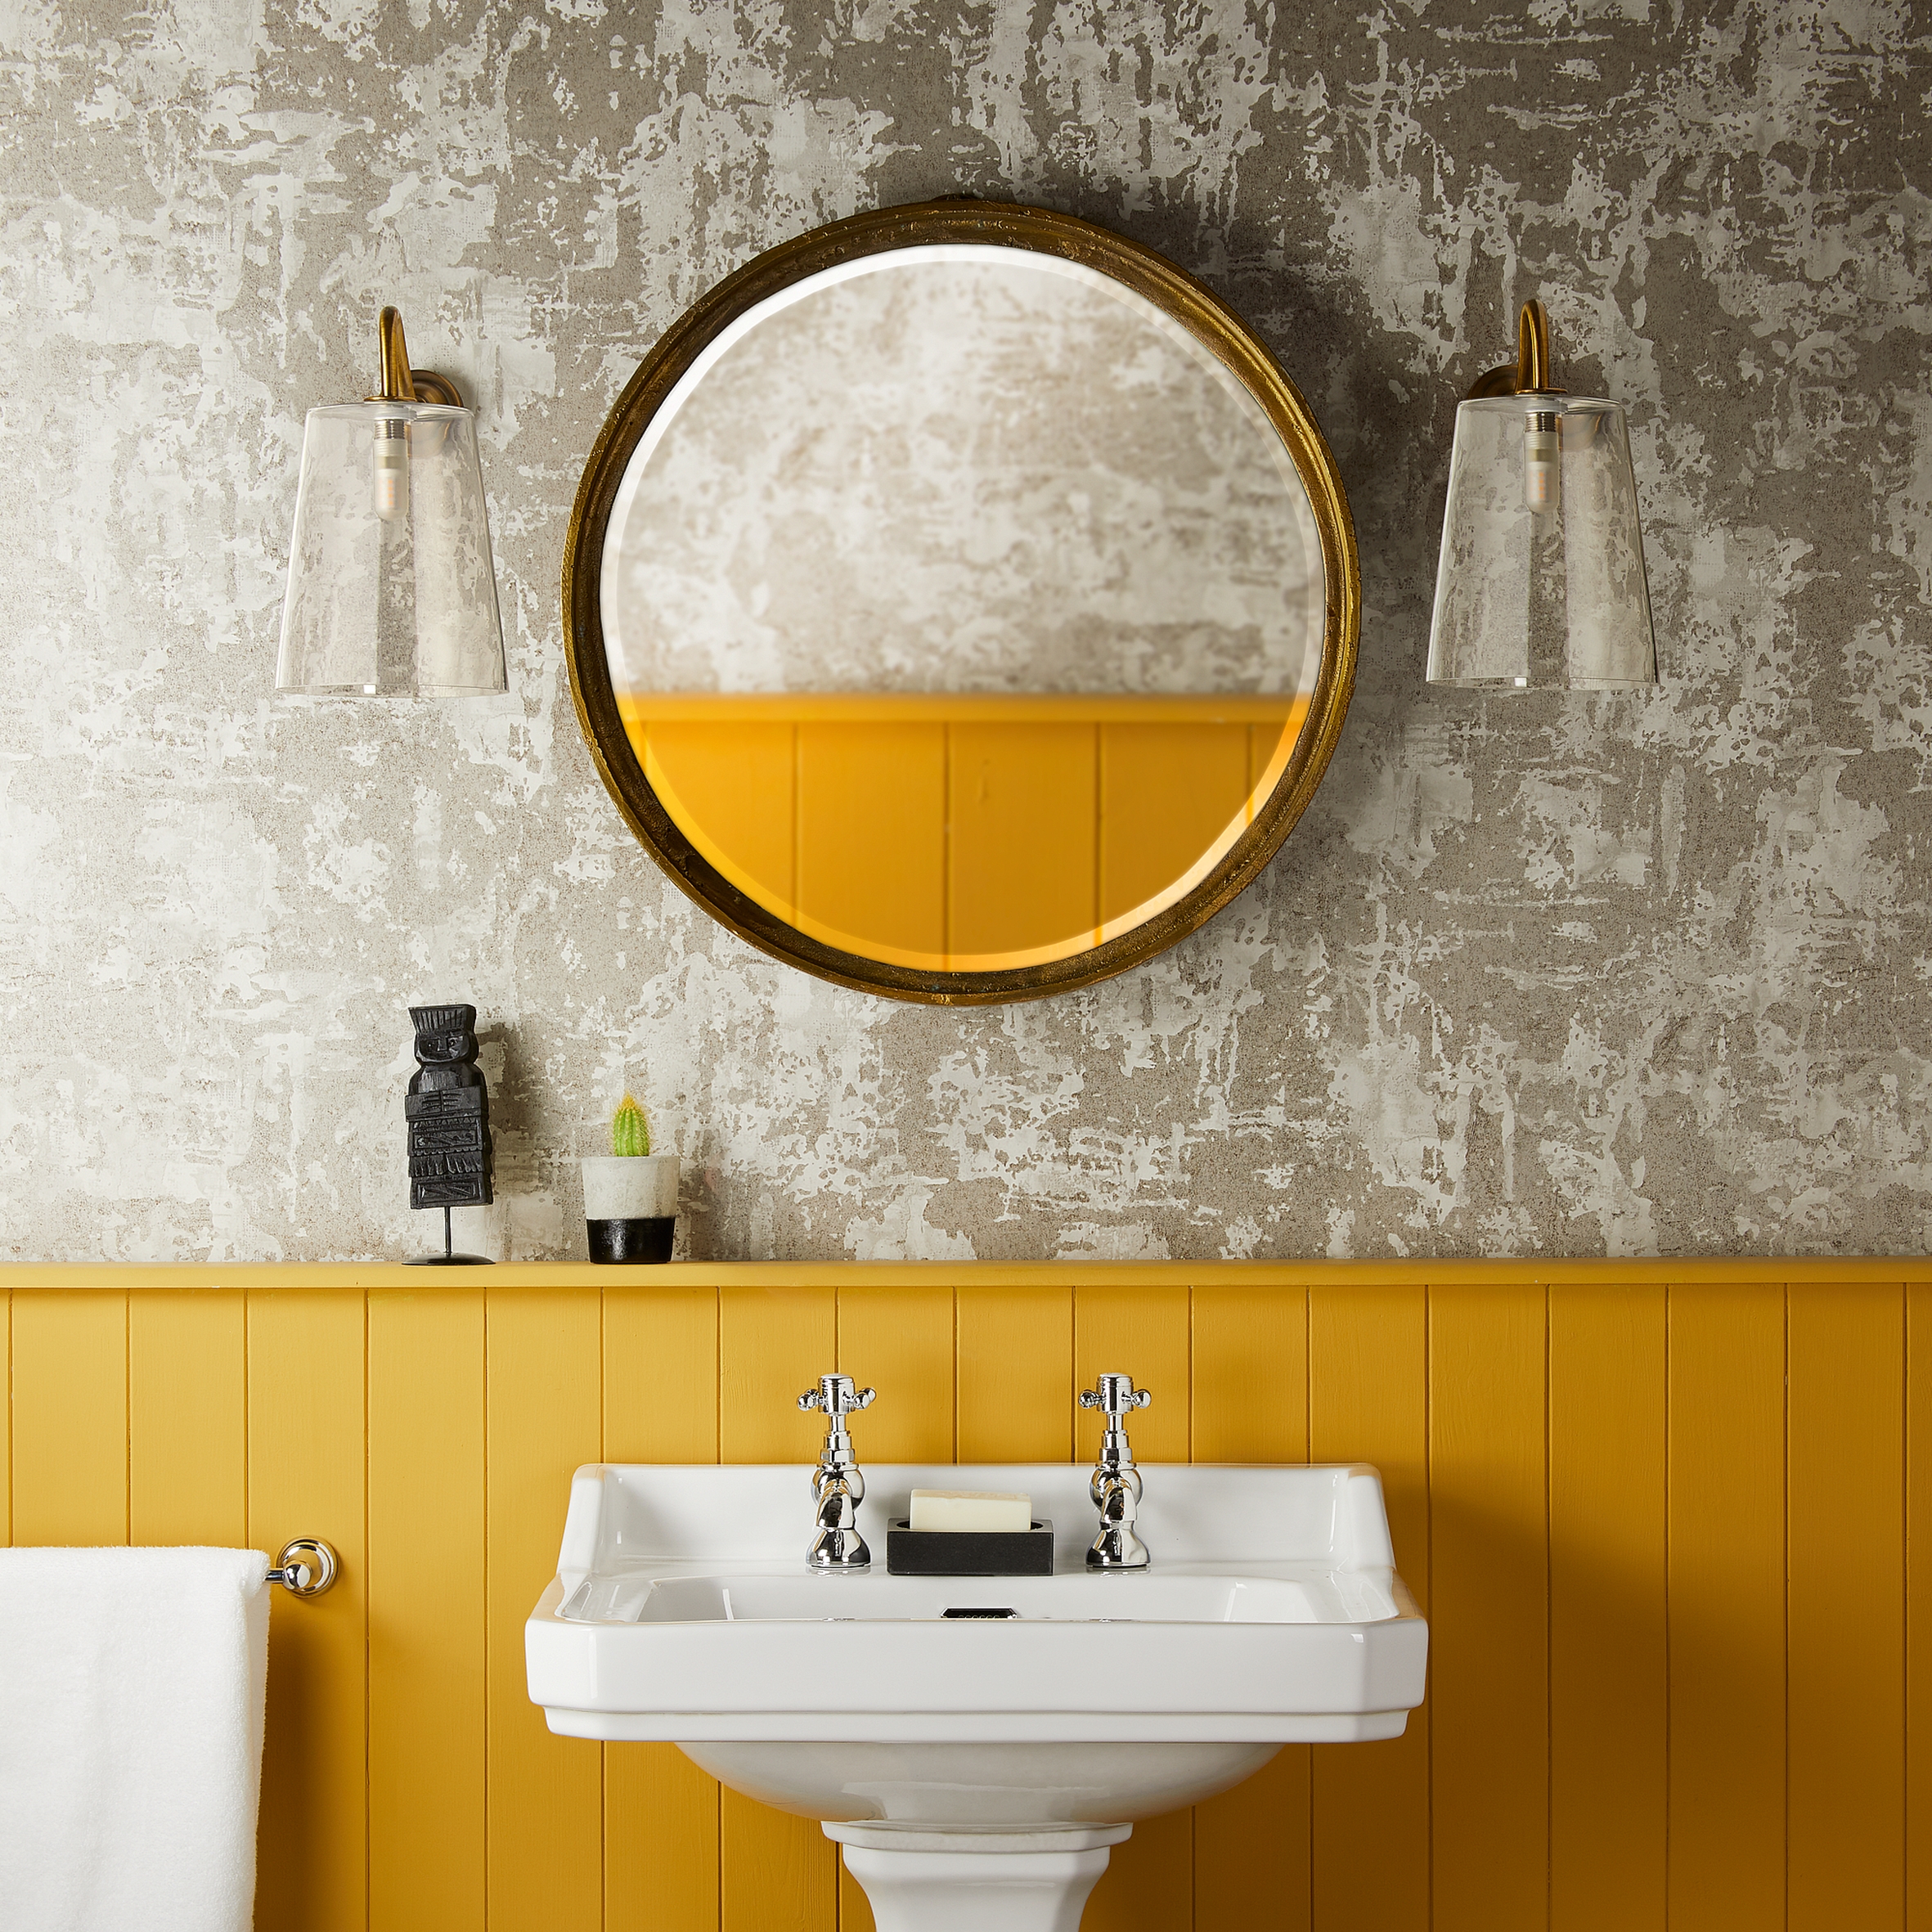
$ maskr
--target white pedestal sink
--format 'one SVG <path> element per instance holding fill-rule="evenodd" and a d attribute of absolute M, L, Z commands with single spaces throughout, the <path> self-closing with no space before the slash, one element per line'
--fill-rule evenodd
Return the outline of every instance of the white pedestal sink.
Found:
<path fill-rule="evenodd" d="M 1147 1571 L 1093 1573 L 1084 1561 L 1095 1526 L 1085 1468 L 1063 1465 L 869 1465 L 861 1523 L 874 1548 L 871 1570 L 847 1575 L 807 1572 L 803 1559 L 813 1532 L 809 1468 L 782 1466 L 587 1466 L 575 1476 L 557 1575 L 527 1624 L 528 1685 L 556 1733 L 595 1739 L 670 1741 L 736 1790 L 823 1823 L 870 1899 L 880 1932 L 1072 1932 L 1085 1898 L 1134 1821 L 1189 1804 L 1240 1781 L 1289 1741 L 1391 1738 L 1423 1696 L 1427 1629 L 1395 1571 L 1378 1476 L 1371 1467 L 1145 1464 L 1138 1528 L 1154 1555 Z M 914 1487 L 1026 1491 L 1055 1529 L 1055 1574 L 1026 1578 L 892 1577 L 885 1569 L 885 1524 L 907 1514 Z M 1013 1611 L 1012 1618 L 947 1617 L 947 1611 Z"/>

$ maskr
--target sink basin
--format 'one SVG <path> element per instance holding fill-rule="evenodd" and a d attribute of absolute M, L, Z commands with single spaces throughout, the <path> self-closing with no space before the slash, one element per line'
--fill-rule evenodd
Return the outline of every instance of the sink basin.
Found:
<path fill-rule="evenodd" d="M 1368 1466 L 1278 1467 L 1145 1464 L 1138 1526 L 1154 1558 L 1145 1572 L 1090 1572 L 1084 1559 L 1096 1525 L 1085 1467 L 1059 1465 L 869 1466 L 860 1524 L 874 1548 L 870 1571 L 808 1572 L 803 1560 L 813 1530 L 808 1467 L 591 1465 L 574 1477 L 558 1570 L 526 1626 L 528 1689 L 555 1732 L 591 1739 L 674 1741 L 712 1774 L 753 1798 L 823 1822 L 871 1898 L 881 1932 L 997 1925 L 1008 1932 L 1076 1925 L 1080 1903 L 1134 1820 L 1196 1802 L 1249 1776 L 1287 1741 L 1366 1741 L 1398 1736 L 1423 1692 L 1427 1629 L 1395 1569 L 1379 1477 Z M 885 1570 L 885 1524 L 907 1514 L 914 1487 L 1025 1490 L 1055 1530 L 1054 1574 L 1018 1578 L 892 1576 Z"/>

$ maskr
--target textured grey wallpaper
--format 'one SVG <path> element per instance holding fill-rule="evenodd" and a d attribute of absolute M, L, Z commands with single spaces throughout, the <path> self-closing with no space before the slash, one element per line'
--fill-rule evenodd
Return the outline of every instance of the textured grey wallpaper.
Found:
<path fill-rule="evenodd" d="M 1557 0 L 1552 4 L 963 6 L 882 0 L 623 7 L 599 0 L 160 0 L 147 9 L 23 0 L 0 9 L 0 1250 L 18 1258 L 332 1258 L 416 1248 L 401 1161 L 410 998 L 471 997 L 483 1011 L 501 1197 L 466 1238 L 518 1259 L 583 1251 L 576 1169 L 627 1078 L 689 1163 L 683 1239 L 696 1256 L 820 1257 L 1920 1251 L 1932 1183 L 1932 962 L 1922 842 L 1932 836 L 1932 162 L 1928 16 L 1911 5 Z M 960 1014 L 835 991 L 763 960 L 697 913 L 632 845 L 580 742 L 562 665 L 556 578 L 577 472 L 612 398 L 654 339 L 701 290 L 760 249 L 826 218 L 959 188 L 1066 208 L 1147 240 L 1208 278 L 1276 345 L 1333 442 L 1355 503 L 1367 578 L 1361 683 L 1328 782 L 1267 878 L 1193 941 L 1127 978 L 1051 1003 Z M 1665 685 L 1654 697 L 1491 699 L 1426 690 L 1421 672 L 1453 402 L 1537 291 L 1550 303 L 1561 375 L 1630 402 Z M 514 687 L 507 699 L 407 709 L 306 707 L 270 693 L 303 411 L 371 386 L 375 308 L 401 304 L 418 362 L 455 374 L 480 403 Z"/>

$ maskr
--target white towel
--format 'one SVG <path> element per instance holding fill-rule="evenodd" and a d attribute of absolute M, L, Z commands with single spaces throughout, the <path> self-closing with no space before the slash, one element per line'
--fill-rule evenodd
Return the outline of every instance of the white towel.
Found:
<path fill-rule="evenodd" d="M 210 1548 L 0 1548 L 0 1925 L 7 1932 L 245 1932 L 251 1925 L 267 1639 L 267 1558 L 258 1552 Z"/>

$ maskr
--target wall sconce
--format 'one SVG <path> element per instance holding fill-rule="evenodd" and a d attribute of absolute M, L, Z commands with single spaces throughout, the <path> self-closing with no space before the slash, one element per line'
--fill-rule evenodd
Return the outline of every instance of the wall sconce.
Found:
<path fill-rule="evenodd" d="M 1532 299 L 1520 312 L 1518 358 L 1481 376 L 1458 408 L 1427 673 L 1428 682 L 1475 688 L 1621 690 L 1653 685 L 1659 681 L 1625 411 L 1613 402 L 1569 396 L 1551 381 L 1548 326 L 1543 303 Z"/>
<path fill-rule="evenodd" d="M 276 690 L 339 696 L 446 697 L 505 692 L 505 661 L 474 415 L 447 378 L 410 368 L 402 319 L 392 306 L 380 316 L 380 393 L 362 402 L 316 407 L 307 413 L 276 676 Z"/>

